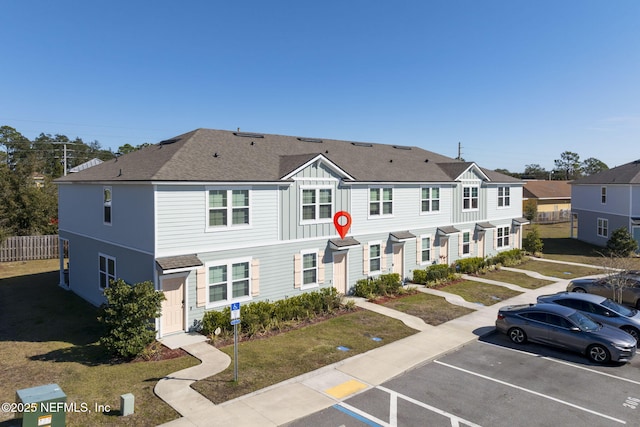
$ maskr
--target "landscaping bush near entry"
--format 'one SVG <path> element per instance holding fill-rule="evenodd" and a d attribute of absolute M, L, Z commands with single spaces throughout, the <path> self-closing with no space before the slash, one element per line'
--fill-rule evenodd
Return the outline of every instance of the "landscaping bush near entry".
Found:
<path fill-rule="evenodd" d="M 425 270 L 417 269 L 413 271 L 413 282 L 424 285 L 444 282 L 455 278 L 455 269 L 446 264 L 436 264 L 428 266 Z"/>
<path fill-rule="evenodd" d="M 396 295 L 402 292 L 402 282 L 398 273 L 387 274 L 381 275 L 375 278 L 362 279 L 357 281 L 353 289 L 353 295 L 369 299 L 373 299 L 378 296 L 383 296 Z"/>
<path fill-rule="evenodd" d="M 280 329 L 289 323 L 313 318 L 317 316 L 332 313 L 343 308 L 341 296 L 333 286 L 315 291 L 273 302 L 265 301 L 254 302 L 241 306 L 240 313 L 241 324 L 240 325 L 242 334 L 250 337 Z M 213 310 L 205 313 L 202 322 L 202 333 L 209 336 L 215 333 L 217 329 L 228 334 L 233 331 L 233 327 L 230 323 L 230 306 L 220 311 Z"/>

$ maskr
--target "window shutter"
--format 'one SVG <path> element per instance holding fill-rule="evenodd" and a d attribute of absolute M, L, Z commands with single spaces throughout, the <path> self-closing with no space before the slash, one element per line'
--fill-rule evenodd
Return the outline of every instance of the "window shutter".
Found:
<path fill-rule="evenodd" d="M 196 270 L 196 307 L 202 307 L 206 305 L 206 271 L 204 267 L 203 267 Z"/>
<path fill-rule="evenodd" d="M 365 276 L 369 274 L 369 245 L 364 243 L 363 248 L 363 273 Z"/>
<path fill-rule="evenodd" d="M 463 252 L 463 240 L 464 240 L 463 236 L 463 232 L 459 232 L 461 233 L 458 233 L 458 242 L 459 256 L 462 256 Z"/>
<path fill-rule="evenodd" d="M 302 264 L 301 255 L 299 254 L 294 254 L 294 288 L 298 289 L 301 287 L 302 277 Z"/>
<path fill-rule="evenodd" d="M 319 251 L 317 255 L 318 269 L 318 284 L 322 284 L 324 283 L 325 273 L 325 265 L 323 261 L 324 257 L 324 251 Z"/>
<path fill-rule="evenodd" d="M 252 293 L 251 291 L 252 296 L 257 296 L 260 294 L 259 281 L 259 260 L 255 259 L 254 258 L 251 262 L 251 277 Z"/>
<path fill-rule="evenodd" d="M 422 261 L 422 237 L 418 236 L 417 238 L 416 236 L 416 262 L 419 266 L 420 265 Z"/>
<path fill-rule="evenodd" d="M 494 250 L 497 249 L 497 241 L 498 233 L 497 228 L 493 230 L 493 246 Z"/>

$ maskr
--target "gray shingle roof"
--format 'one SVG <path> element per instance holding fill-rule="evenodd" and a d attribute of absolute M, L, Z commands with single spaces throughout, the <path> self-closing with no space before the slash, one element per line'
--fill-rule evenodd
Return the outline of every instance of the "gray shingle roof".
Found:
<path fill-rule="evenodd" d="M 301 165 L 320 154 L 358 181 L 369 182 L 451 182 L 456 171 L 464 171 L 472 163 L 460 162 L 448 157 L 416 147 L 396 147 L 392 145 L 361 143 L 326 139 L 312 140 L 291 136 L 246 134 L 220 130 L 199 129 L 125 155 L 77 173 L 60 178 L 56 182 L 132 181 L 277 182 Z M 520 182 L 516 179 L 496 172 L 481 169 L 492 181 L 505 182 Z"/>
<path fill-rule="evenodd" d="M 632 162 L 585 177 L 571 182 L 572 186 L 574 184 L 578 185 L 583 184 L 640 184 L 640 159 Z"/>

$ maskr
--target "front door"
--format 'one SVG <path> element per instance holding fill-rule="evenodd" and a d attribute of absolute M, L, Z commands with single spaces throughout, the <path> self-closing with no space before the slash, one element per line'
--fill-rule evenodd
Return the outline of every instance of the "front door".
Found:
<path fill-rule="evenodd" d="M 184 289 L 186 276 L 162 279 L 162 289 L 166 299 L 162 304 L 162 335 L 165 335 L 184 330 Z"/>
<path fill-rule="evenodd" d="M 337 291 L 342 294 L 346 294 L 347 290 L 347 252 L 334 252 L 333 257 L 333 274 L 334 286 Z"/>
<path fill-rule="evenodd" d="M 484 241 L 485 233 L 484 231 L 480 231 L 479 233 L 478 231 L 477 251 L 477 256 L 481 258 L 484 258 L 485 254 L 485 243 Z"/>
<path fill-rule="evenodd" d="M 448 237 L 440 237 L 439 263 L 442 264 L 448 264 Z"/>
<path fill-rule="evenodd" d="M 404 280 L 404 244 L 399 244 L 397 245 L 393 245 L 393 273 L 396 273 L 400 275 L 400 280 Z"/>

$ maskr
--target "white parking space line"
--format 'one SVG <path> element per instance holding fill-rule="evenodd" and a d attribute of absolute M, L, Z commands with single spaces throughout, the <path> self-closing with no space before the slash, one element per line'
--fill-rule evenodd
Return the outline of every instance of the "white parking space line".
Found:
<path fill-rule="evenodd" d="M 366 424 L 371 426 L 392 427 L 392 425 L 381 420 L 359 409 L 344 402 L 341 402 L 336 405 L 345 409 L 357 415 L 363 419 L 359 419 Z M 370 421 L 371 423 L 366 422 Z"/>
<path fill-rule="evenodd" d="M 591 414 L 623 424 L 626 424 L 626 421 L 615 418 L 566 401 L 547 395 L 497 379 L 462 368 L 445 363 L 435 359 L 433 362 L 434 363 L 472 375 L 509 387 L 535 395 L 547 399 L 551 400 L 564 405 L 578 409 Z"/>
<path fill-rule="evenodd" d="M 561 364 L 593 373 L 622 381 L 628 382 L 636 385 L 640 385 L 640 381 L 637 381 L 622 377 L 592 369 L 582 366 L 571 363 L 547 356 L 541 356 L 534 353 L 502 346 L 496 344 L 478 341 L 483 344 L 488 345 L 502 349 L 527 355 L 539 358 Z"/>
<path fill-rule="evenodd" d="M 449 418 L 451 422 L 452 427 L 458 427 L 461 423 L 470 427 L 481 427 L 480 425 L 476 424 L 440 409 L 436 408 L 425 403 L 382 386 L 378 386 L 375 388 L 384 391 L 390 394 L 392 398 L 392 401 L 398 397 L 409 402 L 426 409 Z M 392 426 L 396 426 L 398 424 L 391 424 Z"/>

